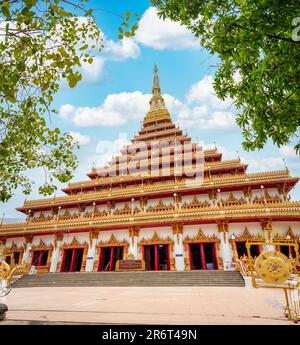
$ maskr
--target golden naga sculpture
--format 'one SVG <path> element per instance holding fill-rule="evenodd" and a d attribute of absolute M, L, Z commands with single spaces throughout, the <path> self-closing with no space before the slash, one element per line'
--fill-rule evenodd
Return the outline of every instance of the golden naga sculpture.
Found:
<path fill-rule="evenodd" d="M 3 279 L 7 282 L 8 286 L 12 281 L 14 276 L 17 275 L 23 275 L 28 273 L 29 271 L 29 265 L 21 265 L 13 266 L 8 264 L 4 261 L 1 261 L 0 264 L 0 280 L 1 278 Z"/>
<path fill-rule="evenodd" d="M 14 261 L 14 256 L 12 252 L 6 251 L 4 246 L 2 242 L 0 242 L 0 297 L 3 297 L 9 293 L 11 289 L 10 286 L 13 282 L 13 278 L 17 275 L 23 275 L 29 273 L 30 268 L 30 264 L 14 265 L 13 263 Z M 10 261 L 12 264 L 9 264 L 3 260 L 6 257 L 8 256 L 10 257 Z"/>

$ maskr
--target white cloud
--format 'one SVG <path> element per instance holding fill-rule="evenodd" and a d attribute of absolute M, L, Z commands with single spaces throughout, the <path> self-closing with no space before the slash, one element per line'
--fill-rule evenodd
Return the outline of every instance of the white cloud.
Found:
<path fill-rule="evenodd" d="M 168 19 L 164 20 L 160 19 L 157 14 L 157 10 L 155 7 L 151 7 L 146 10 L 141 19 L 139 23 L 139 27 L 136 33 L 136 41 L 144 45 L 158 50 L 169 49 L 177 50 L 182 49 L 200 47 L 199 43 L 192 33 L 186 27 L 181 25 L 177 22 L 174 22 Z"/>
<path fill-rule="evenodd" d="M 92 82 L 90 83 L 96 82 L 102 79 L 103 75 L 105 60 L 101 57 L 94 57 L 93 62 L 92 64 L 91 64 L 87 62 L 82 62 L 80 71 L 84 82 Z"/>
<path fill-rule="evenodd" d="M 84 135 L 78 132 L 75 132 L 71 131 L 70 133 L 74 139 L 76 141 L 77 141 L 80 146 L 88 145 L 91 141 L 91 137 L 87 135 Z"/>
<path fill-rule="evenodd" d="M 270 156 L 266 157 L 252 158 L 245 158 L 247 157 L 242 158 L 242 161 L 246 162 L 249 166 L 249 170 L 250 172 L 261 171 L 266 171 L 279 170 L 284 169 L 284 164 L 282 158 L 278 157 Z"/>
<path fill-rule="evenodd" d="M 122 41 L 116 42 L 112 40 L 105 40 L 104 44 L 104 48 L 101 55 L 106 59 L 117 61 L 120 61 L 125 60 L 130 58 L 135 59 L 140 56 L 140 51 L 139 47 L 134 40 L 126 37 L 124 37 Z"/>
<path fill-rule="evenodd" d="M 191 104 L 195 103 L 196 104 L 200 104 L 204 102 L 214 108 L 219 109 L 225 109 L 230 107 L 234 104 L 232 99 L 227 99 L 223 101 L 218 98 L 214 90 L 213 83 L 213 76 L 207 75 L 198 82 L 192 85 L 186 97 L 188 103 Z"/>
<path fill-rule="evenodd" d="M 82 65 L 80 71 L 83 77 L 82 81 L 86 83 L 93 83 L 98 81 L 103 78 L 105 63 L 108 61 L 123 61 L 129 59 L 135 59 L 139 57 L 140 53 L 139 47 L 134 40 L 126 37 L 121 41 L 116 42 L 112 40 L 108 40 L 104 35 L 104 48 L 100 51 L 94 51 L 93 60 L 91 64 L 82 61 Z"/>
<path fill-rule="evenodd" d="M 123 125 L 129 121 L 127 120 L 133 120 L 142 119 L 147 110 L 147 107 L 150 95 L 145 95 L 138 91 L 130 93 L 125 92 L 117 94 L 112 94 L 107 96 L 102 104 L 98 107 L 80 107 L 76 108 L 69 104 L 61 106 L 59 114 L 63 119 L 68 120 L 81 127 L 98 126 L 111 127 Z"/>
<path fill-rule="evenodd" d="M 295 147 L 289 146 L 284 146 L 279 149 L 281 154 L 286 157 L 290 158 L 294 158 L 298 157 L 294 148 Z"/>
<path fill-rule="evenodd" d="M 234 112 L 229 101 L 224 102 L 217 100 L 212 88 L 212 80 L 206 75 L 201 81 L 193 85 L 187 95 L 185 103 L 168 94 L 163 95 L 168 109 L 174 121 L 178 123 L 181 127 L 187 129 L 191 128 L 208 129 L 225 129 L 235 127 L 235 117 Z M 138 91 L 133 92 L 124 92 L 117 94 L 112 94 L 107 96 L 102 104 L 97 107 L 80 107 L 76 108 L 69 104 L 63 105 L 60 109 L 60 116 L 64 119 L 72 122 L 76 125 L 81 127 L 98 126 L 110 127 L 123 125 L 132 120 L 142 120 L 149 108 L 150 94 L 143 94 Z M 195 85 L 202 85 L 202 88 L 198 89 L 200 93 L 202 89 L 204 93 L 198 96 Z"/>
<path fill-rule="evenodd" d="M 99 44 L 98 44 L 90 39 L 86 40 L 89 46 L 95 45 L 96 47 L 89 52 L 93 58 L 93 62 L 90 64 L 82 59 L 81 64 L 80 71 L 83 77 L 81 82 L 89 83 L 93 83 L 98 81 L 103 78 L 105 63 L 108 61 L 123 61 L 129 59 L 137 59 L 140 55 L 140 49 L 137 43 L 131 38 L 124 37 L 124 39 L 116 42 L 112 40 L 108 39 L 103 31 L 101 31 L 101 35 L 103 47 L 100 51 L 99 48 Z M 79 19 L 82 24 L 87 23 L 87 18 L 79 17 Z"/>

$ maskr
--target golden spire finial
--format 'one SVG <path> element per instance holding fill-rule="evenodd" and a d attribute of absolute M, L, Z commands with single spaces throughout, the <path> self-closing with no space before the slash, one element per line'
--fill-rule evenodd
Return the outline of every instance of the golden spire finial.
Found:
<path fill-rule="evenodd" d="M 159 96 L 160 94 L 159 78 L 158 73 L 158 68 L 156 64 L 154 66 L 154 82 L 152 92 L 153 96 Z"/>
<path fill-rule="evenodd" d="M 170 122 L 171 120 L 170 115 L 167 109 L 166 109 L 164 100 L 162 96 L 161 97 L 161 92 L 159 83 L 158 68 L 156 64 L 154 66 L 154 81 L 152 91 L 152 96 L 149 103 L 150 103 L 150 108 L 144 120 L 144 125 L 147 124 L 152 123 L 156 123 L 159 121 L 166 121 Z"/>

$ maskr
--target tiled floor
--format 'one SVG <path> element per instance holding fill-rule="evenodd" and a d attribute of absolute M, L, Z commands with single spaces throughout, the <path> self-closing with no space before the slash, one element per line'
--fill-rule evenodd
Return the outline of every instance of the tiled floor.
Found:
<path fill-rule="evenodd" d="M 14 289 L 2 302 L 8 305 L 9 310 L 5 324 L 16 323 L 30 324 L 35 322 L 50 323 L 81 323 L 130 324 L 286 324 L 293 324 L 284 317 L 284 307 L 285 303 L 283 290 L 277 289 L 263 289 L 220 287 L 110 287 L 95 287 L 85 288 L 79 287 L 77 288 L 22 288 Z"/>

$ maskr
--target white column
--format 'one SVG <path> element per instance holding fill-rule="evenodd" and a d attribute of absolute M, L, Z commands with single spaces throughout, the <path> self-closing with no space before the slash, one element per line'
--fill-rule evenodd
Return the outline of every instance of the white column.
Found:
<path fill-rule="evenodd" d="M 135 260 L 141 259 L 140 257 L 139 259 L 138 247 L 139 229 L 138 227 L 133 227 L 129 229 L 129 243 L 128 254 L 132 254 L 134 256 Z"/>
<path fill-rule="evenodd" d="M 30 251 L 32 243 L 26 240 L 25 246 L 25 250 L 23 255 L 23 259 L 22 259 L 24 263 L 27 263 L 30 259 Z"/>
<path fill-rule="evenodd" d="M 136 260 L 137 259 L 142 259 L 137 257 L 139 256 L 138 252 L 138 238 L 140 237 L 136 236 L 133 236 L 133 240 L 131 240 L 131 244 L 129 248 L 129 252 L 133 254 Z M 132 243 L 133 241 L 133 245 Z"/>
<path fill-rule="evenodd" d="M 85 271 L 88 272 L 92 272 L 93 270 L 94 263 L 95 259 L 96 250 L 97 238 L 93 238 L 92 241 L 92 245 L 90 246 L 89 247 L 86 260 L 86 264 Z"/>
<path fill-rule="evenodd" d="M 223 262 L 224 271 L 226 268 L 227 263 L 228 263 L 228 267 L 230 268 L 232 260 L 233 255 L 231 246 L 229 242 L 228 235 L 228 233 L 219 232 L 220 246 L 220 252 Z M 225 239 L 224 237 L 225 235 Z M 226 242 L 225 240 L 226 238 Z"/>
<path fill-rule="evenodd" d="M 185 270 L 184 255 L 183 236 L 183 234 L 181 233 L 176 234 L 176 232 L 173 236 L 174 244 L 174 253 L 175 263 L 175 267 L 177 271 L 181 271 Z"/>
<path fill-rule="evenodd" d="M 60 254 L 61 240 L 57 241 L 56 242 L 56 246 L 53 251 L 51 260 L 50 271 L 51 273 L 55 273 L 57 270 L 57 265 L 59 261 Z"/>

